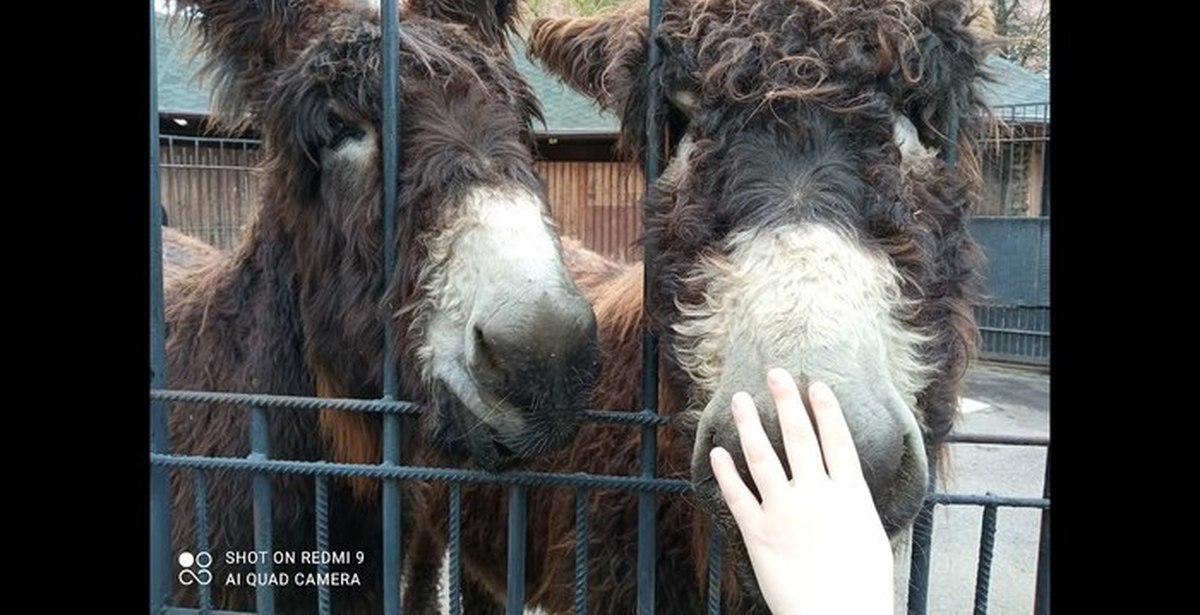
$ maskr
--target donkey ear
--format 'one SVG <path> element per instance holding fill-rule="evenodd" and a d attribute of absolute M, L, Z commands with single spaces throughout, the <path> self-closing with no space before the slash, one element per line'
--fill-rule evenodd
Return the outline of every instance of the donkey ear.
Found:
<path fill-rule="evenodd" d="M 465 25 L 483 41 L 490 45 L 507 48 L 506 33 L 514 32 L 517 19 L 517 0 L 410 0 L 407 4 L 410 13 L 424 16 L 431 19 Z"/>
<path fill-rule="evenodd" d="M 619 113 L 635 84 L 636 79 L 642 78 L 648 32 L 647 7 L 643 4 L 637 4 L 596 16 L 579 18 L 540 18 L 531 25 L 528 47 L 530 56 L 573 88 L 594 99 L 602 106 Z"/>
<path fill-rule="evenodd" d="M 175 13 L 190 26 L 199 30 L 198 51 L 206 54 L 207 60 L 200 73 L 212 85 L 213 109 L 228 126 L 235 127 L 247 123 L 249 115 L 257 112 L 269 93 L 271 73 L 294 59 L 311 41 L 332 29 L 340 21 L 370 19 L 370 14 L 351 0 L 316 0 L 309 2 L 266 0 L 177 0 Z"/>

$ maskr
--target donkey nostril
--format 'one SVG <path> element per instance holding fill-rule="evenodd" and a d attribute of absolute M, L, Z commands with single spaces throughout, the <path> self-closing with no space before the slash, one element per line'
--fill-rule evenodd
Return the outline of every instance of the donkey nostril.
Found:
<path fill-rule="evenodd" d="M 475 355 L 481 366 L 492 368 L 496 367 L 495 347 L 488 340 L 486 334 L 480 326 L 476 325 L 473 329 L 475 349 Z"/>

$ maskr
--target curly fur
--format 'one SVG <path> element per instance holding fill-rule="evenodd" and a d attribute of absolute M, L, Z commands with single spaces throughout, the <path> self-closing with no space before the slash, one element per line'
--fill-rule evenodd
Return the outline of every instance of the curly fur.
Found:
<path fill-rule="evenodd" d="M 645 6 L 635 2 L 594 18 L 537 20 L 530 31 L 530 54 L 566 82 L 622 117 L 622 149 L 633 157 L 654 146 L 676 158 L 647 194 L 647 250 L 657 255 L 648 306 L 641 305 L 640 265 L 610 275 L 587 254 L 572 257 L 598 317 L 605 366 L 593 403 L 601 409 L 638 409 L 641 325 L 652 326 L 662 338 L 663 411 L 675 419 L 659 433 L 659 475 L 688 479 L 696 427 L 688 412 L 695 384 L 681 367 L 676 325 L 683 318 L 679 306 L 703 305 L 708 281 L 695 273 L 699 264 L 727 257 L 731 236 L 816 222 L 845 231 L 868 253 L 888 258 L 897 275 L 899 313 L 908 329 L 921 333 L 913 361 L 929 368 L 914 404 L 931 461 L 955 421 L 962 378 L 979 345 L 970 305 L 980 281 L 982 254 L 966 230 L 966 221 L 979 190 L 974 141 L 987 115 L 978 92 L 988 41 L 977 31 L 975 3 L 965 0 L 828 0 L 823 1 L 666 0 L 657 42 L 664 58 L 659 66 L 646 66 L 647 22 Z M 635 611 L 636 497 L 633 493 L 590 493 L 589 611 L 599 613 Z M 711 519 L 692 496 L 658 500 L 657 611 L 686 613 L 697 611 L 706 590 L 705 560 Z M 572 610 L 574 502 L 568 491 L 531 489 L 527 596 L 529 603 L 557 613 Z M 499 487 L 465 486 L 464 564 L 471 612 L 486 608 L 503 595 L 504 523 L 491 512 L 504 497 Z M 636 430 L 589 424 L 572 449 L 540 461 L 538 469 L 629 475 L 638 472 Z M 725 612 L 766 613 L 736 532 L 729 536 L 722 594 Z M 899 116 L 911 118 L 923 152 L 957 149 L 956 167 L 930 157 L 906 161 L 893 141 Z M 647 102 L 660 111 L 655 120 L 684 127 L 662 144 L 644 143 Z M 663 100 L 648 102 L 647 80 L 654 80 Z M 440 507 L 445 496 L 434 488 L 428 497 Z"/>

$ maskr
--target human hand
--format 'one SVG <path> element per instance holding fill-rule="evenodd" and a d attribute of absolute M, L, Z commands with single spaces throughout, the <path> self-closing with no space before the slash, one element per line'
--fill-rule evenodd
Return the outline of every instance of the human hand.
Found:
<path fill-rule="evenodd" d="M 753 400 L 743 391 L 732 397 L 734 419 L 750 473 L 762 498 L 761 504 L 738 474 L 728 451 L 717 446 L 709 453 L 713 471 L 726 502 L 741 531 L 760 589 L 774 614 L 884 614 L 893 612 L 893 560 L 890 546 L 862 474 L 857 452 L 838 402 L 827 385 L 815 383 L 809 387 L 809 399 L 820 436 L 819 443 L 794 380 L 784 369 L 772 369 L 768 374 L 768 385 L 774 400 L 792 478 L 790 482 L 763 429 Z"/>

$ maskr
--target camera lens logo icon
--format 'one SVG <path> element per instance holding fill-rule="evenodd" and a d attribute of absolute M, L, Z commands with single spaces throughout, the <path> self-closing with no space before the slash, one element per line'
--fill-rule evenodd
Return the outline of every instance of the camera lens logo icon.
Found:
<path fill-rule="evenodd" d="M 213 574 L 208 568 L 212 565 L 212 555 L 206 551 L 200 551 L 194 555 L 190 552 L 184 551 L 179 554 L 178 563 L 183 569 L 179 572 L 178 579 L 181 584 L 187 586 L 194 584 L 206 586 L 212 582 Z M 196 570 L 192 569 L 195 564 Z"/>

